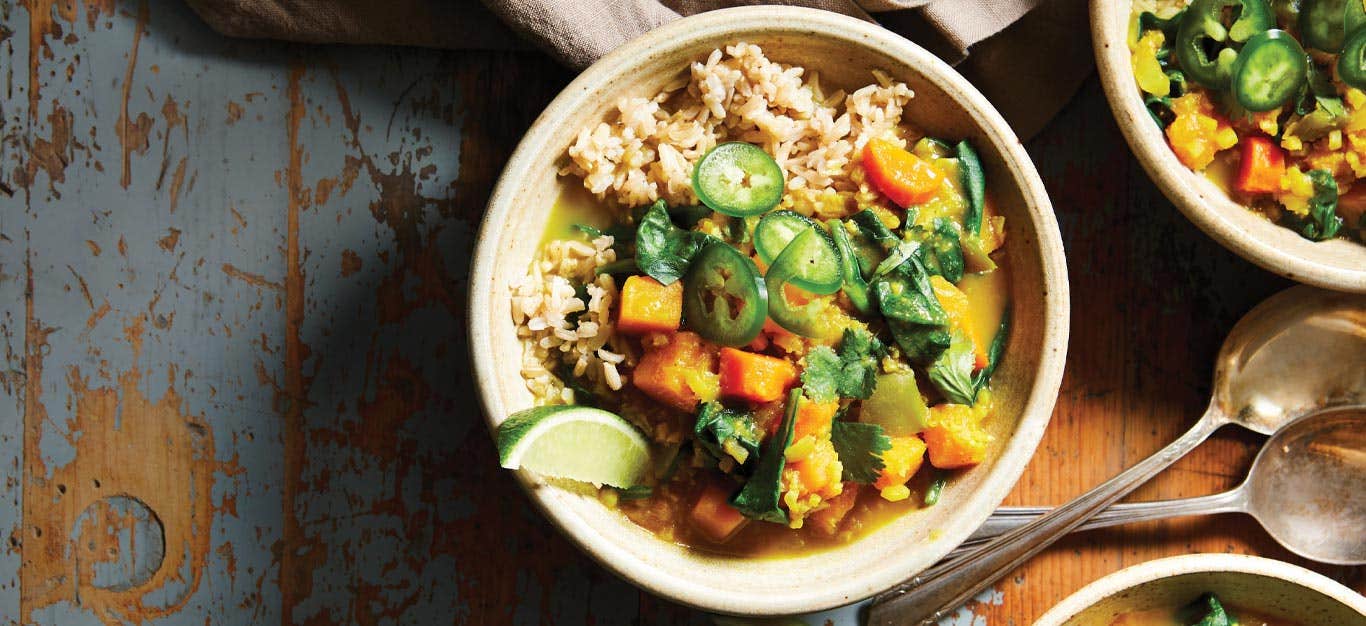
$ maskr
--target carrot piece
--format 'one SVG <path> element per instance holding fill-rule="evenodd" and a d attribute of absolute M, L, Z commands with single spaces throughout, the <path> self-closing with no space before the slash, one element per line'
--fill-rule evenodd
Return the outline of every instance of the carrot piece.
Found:
<path fill-rule="evenodd" d="M 710 482 L 702 490 L 689 515 L 690 522 L 710 540 L 716 543 L 724 543 L 748 521 L 740 512 L 729 504 L 730 492 L 719 482 Z"/>
<path fill-rule="evenodd" d="M 1285 171 L 1285 154 L 1271 139 L 1261 136 L 1246 136 L 1241 141 L 1241 157 L 1238 174 L 1235 183 L 1235 189 L 1246 194 L 1261 194 L 1274 192 L 1280 190 L 1280 181 Z"/>
<path fill-rule="evenodd" d="M 891 437 L 891 448 L 882 453 L 884 468 L 873 486 L 881 491 L 884 498 L 893 501 L 904 499 L 909 496 L 909 490 L 904 487 L 906 483 L 922 466 L 927 447 L 926 443 L 917 436 Z"/>
<path fill-rule="evenodd" d="M 989 361 L 988 349 L 989 342 L 977 334 L 974 324 L 970 322 L 971 309 L 969 297 L 956 286 L 940 276 L 931 276 L 930 281 L 936 297 L 949 318 L 951 326 L 963 332 L 972 343 L 975 361 L 974 365 L 975 369 L 985 368 Z"/>
<path fill-rule="evenodd" d="M 929 460 L 933 466 L 943 469 L 952 469 L 973 466 L 984 460 L 991 437 L 978 423 L 978 416 L 970 406 L 951 404 L 942 404 L 930 408 L 929 426 L 922 434 L 928 450 Z"/>
<path fill-rule="evenodd" d="M 617 324 L 617 329 L 625 333 L 639 334 L 649 332 L 672 332 L 678 330 L 682 316 L 683 285 L 681 281 L 676 281 L 668 285 L 663 285 L 653 278 L 646 276 L 635 275 L 627 278 L 622 287 L 620 294 L 620 307 Z"/>
<path fill-rule="evenodd" d="M 725 347 L 720 350 L 720 392 L 722 396 L 756 403 L 771 402 L 780 399 L 797 380 L 797 371 L 792 363 L 778 358 Z"/>
<path fill-rule="evenodd" d="M 698 388 L 699 382 L 715 378 L 716 354 L 715 346 L 707 342 L 695 333 L 684 331 L 667 336 L 667 342 L 657 347 L 649 348 L 641 357 L 631 376 L 632 383 L 644 393 L 665 404 L 683 411 L 692 412 L 703 398 Z"/>
<path fill-rule="evenodd" d="M 793 440 L 794 442 L 799 441 L 805 436 L 812 435 L 819 437 L 826 437 L 830 432 L 834 416 L 838 412 L 839 404 L 838 400 L 824 403 L 813 402 L 803 397 L 800 402 L 795 418 Z"/>
<path fill-rule="evenodd" d="M 873 185 L 902 208 L 924 203 L 935 197 L 942 185 L 943 177 L 933 166 L 906 150 L 885 139 L 872 139 L 865 145 L 862 155 L 862 162 Z"/>

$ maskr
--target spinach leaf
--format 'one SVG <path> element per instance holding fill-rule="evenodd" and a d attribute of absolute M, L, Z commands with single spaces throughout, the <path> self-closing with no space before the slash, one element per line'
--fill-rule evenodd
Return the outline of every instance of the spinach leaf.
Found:
<path fill-rule="evenodd" d="M 587 306 L 591 298 L 587 291 L 587 285 L 583 283 L 575 281 L 573 284 L 574 288 L 574 297 L 584 303 L 585 309 L 566 314 L 565 318 L 568 323 L 576 326 L 581 316 L 587 312 Z"/>
<path fill-rule="evenodd" d="M 694 428 L 695 439 L 705 450 L 718 459 L 728 455 L 742 465 L 759 454 L 762 433 L 752 416 L 743 412 L 726 408 L 715 402 L 708 402 L 703 405 L 697 416 Z"/>
<path fill-rule="evenodd" d="M 934 506 L 939 500 L 943 489 L 947 482 L 947 476 L 941 471 L 936 471 L 935 476 L 926 491 L 923 501 L 926 506 Z"/>
<path fill-rule="evenodd" d="M 1220 602 L 1213 594 L 1205 594 L 1201 599 L 1201 603 L 1207 606 L 1203 619 L 1190 626 L 1235 626 L 1236 622 L 1229 616 Z"/>
<path fill-rule="evenodd" d="M 1335 180 L 1328 170 L 1316 169 L 1307 173 L 1313 183 L 1314 195 L 1309 199 L 1308 215 L 1302 218 L 1287 211 L 1285 221 L 1302 236 L 1313 241 L 1323 241 L 1335 237 L 1343 224 L 1342 218 L 1336 214 L 1338 199 L 1338 187 Z"/>
<path fill-rule="evenodd" d="M 591 239 L 599 237 L 603 235 L 603 231 L 596 227 L 587 224 L 576 223 L 571 226 Z"/>
<path fill-rule="evenodd" d="M 717 239 L 696 231 L 679 229 L 672 222 L 664 202 L 660 199 L 642 217 L 637 228 L 636 243 L 637 251 L 636 258 L 639 270 L 666 285 L 674 282 L 684 275 L 692 258 L 704 247 Z"/>
<path fill-rule="evenodd" d="M 647 485 L 634 485 L 629 487 L 617 489 L 619 500 L 637 500 L 651 497 L 653 494 L 653 488 Z"/>
<path fill-rule="evenodd" d="M 601 407 L 601 401 L 593 392 L 583 385 L 579 379 L 573 375 L 572 367 L 566 364 L 562 364 L 556 371 L 556 375 L 561 380 L 565 387 L 570 389 L 574 394 L 574 404 L 580 406 L 596 407 Z"/>
<path fill-rule="evenodd" d="M 1172 98 L 1168 96 L 1160 97 L 1147 95 L 1144 100 L 1145 106 L 1150 116 L 1160 128 L 1165 128 L 1175 120 L 1175 114 L 1171 107 L 1172 105 Z"/>
<path fill-rule="evenodd" d="M 817 402 L 829 402 L 841 397 L 865 399 L 871 396 L 875 387 L 879 359 L 886 354 L 886 347 L 868 331 L 848 327 L 844 332 L 838 352 L 826 346 L 819 346 L 807 354 L 801 378 L 808 397 Z"/>
<path fill-rule="evenodd" d="M 1183 8 L 1167 18 L 1162 18 L 1150 11 L 1143 11 L 1139 17 L 1139 27 L 1141 31 L 1158 30 L 1164 32 L 1166 42 L 1174 42 L 1182 18 L 1187 10 Z"/>
<path fill-rule="evenodd" d="M 712 213 L 711 209 L 703 204 L 696 206 L 689 206 L 669 207 L 667 210 L 673 222 L 680 228 L 685 230 L 689 230 L 695 227 L 698 222 Z"/>
<path fill-rule="evenodd" d="M 888 274 L 899 267 L 909 258 L 917 255 L 921 244 L 911 241 L 901 241 L 895 247 L 891 249 L 889 254 L 876 268 L 874 272 L 875 278 Z"/>
<path fill-rule="evenodd" d="M 872 315 L 876 312 L 868 293 L 868 285 L 863 276 L 857 251 L 854 246 L 851 236 L 842 221 L 838 219 L 832 219 L 826 222 L 839 253 L 842 277 L 842 288 L 846 296 L 861 315 Z"/>
<path fill-rule="evenodd" d="M 940 217 L 933 220 L 933 231 L 926 231 L 923 227 L 917 226 L 907 229 L 912 239 L 921 242 L 916 252 L 929 274 L 942 276 L 950 282 L 955 283 L 961 281 L 964 271 L 964 258 L 958 230 L 950 219 Z"/>
<path fill-rule="evenodd" d="M 980 235 L 984 212 L 985 194 L 985 176 L 982 165 L 977 153 L 967 139 L 956 144 L 956 148 L 963 191 L 968 203 L 964 217 L 965 230 L 972 236 Z"/>
<path fill-rule="evenodd" d="M 780 507 L 781 474 L 785 466 L 785 451 L 791 443 L 798 404 L 802 399 L 802 391 L 795 387 L 789 393 L 784 417 L 776 433 L 770 437 L 759 458 L 752 474 L 741 490 L 731 499 L 731 504 L 748 518 L 783 524 L 788 524 L 788 513 Z"/>
<path fill-rule="evenodd" d="M 864 209 L 850 218 L 859 229 L 863 235 L 882 246 L 889 253 L 900 241 L 872 210 Z"/>
<path fill-rule="evenodd" d="M 988 350 L 988 362 L 986 366 L 975 374 L 972 381 L 974 394 L 987 386 L 1004 353 L 1009 338 L 1010 326 L 1010 309 L 1005 309 L 998 330 Z"/>
<path fill-rule="evenodd" d="M 639 267 L 636 259 L 629 257 L 599 266 L 595 271 L 596 275 L 608 274 L 615 275 L 631 275 L 639 273 Z"/>
<path fill-rule="evenodd" d="M 890 274 L 875 280 L 873 286 L 876 299 L 895 341 L 910 360 L 921 365 L 931 363 L 950 346 L 951 339 L 947 315 L 934 294 L 928 278 L 928 273 L 917 257 L 911 256 Z"/>
<path fill-rule="evenodd" d="M 891 448 L 891 441 L 880 425 L 841 421 L 832 422 L 831 440 L 843 468 L 842 480 L 868 484 L 876 482 L 885 466 L 881 454 Z"/>
<path fill-rule="evenodd" d="M 950 347 L 943 352 L 927 367 L 927 374 L 930 381 L 950 403 L 970 406 L 975 404 L 976 392 L 973 382 L 974 356 L 972 343 L 964 333 L 955 330 L 952 334 Z"/>

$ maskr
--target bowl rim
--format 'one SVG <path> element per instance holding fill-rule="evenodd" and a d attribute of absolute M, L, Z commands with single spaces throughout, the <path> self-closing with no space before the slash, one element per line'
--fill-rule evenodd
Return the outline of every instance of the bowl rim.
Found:
<path fill-rule="evenodd" d="M 940 539 L 895 560 L 907 566 L 884 575 L 856 577 L 825 588 L 765 595 L 700 587 L 626 553 L 611 541 L 601 541 L 577 516 L 562 513 L 526 471 L 514 472 L 518 482 L 542 514 L 579 548 L 615 574 L 656 595 L 703 610 L 738 615 L 786 615 L 813 612 L 845 605 L 885 590 L 934 563 L 981 524 L 1015 486 L 1037 448 L 1053 412 L 1064 369 L 1070 321 L 1070 298 L 1062 240 L 1050 199 L 1033 164 L 1018 138 L 986 98 L 951 67 L 919 46 L 873 23 L 829 11 L 799 7 L 766 5 L 715 10 L 676 20 L 642 35 L 600 59 L 569 84 L 535 120 L 510 157 L 490 197 L 477 236 L 469 283 L 468 314 L 470 358 L 486 425 L 493 437 L 506 410 L 497 390 L 499 377 L 490 359 L 480 358 L 492 350 L 490 286 L 495 272 L 496 242 L 520 183 L 533 170 L 535 154 L 576 109 L 602 96 L 597 91 L 660 49 L 681 46 L 700 39 L 727 38 L 738 41 L 755 30 L 818 36 L 866 47 L 914 66 L 956 102 L 1011 167 L 1009 176 L 1025 199 L 1040 262 L 1043 315 L 1037 368 L 1027 389 L 1014 431 L 996 459 L 989 479 L 959 515 L 976 523 L 943 529 Z"/>
<path fill-rule="evenodd" d="M 1359 268 L 1328 264 L 1290 252 L 1263 238 L 1264 230 L 1250 219 L 1265 220 L 1220 191 L 1202 176 L 1181 164 L 1164 141 L 1155 141 L 1143 132 L 1150 117 L 1138 93 L 1129 59 L 1126 28 L 1116 29 L 1110 24 L 1121 10 L 1126 25 L 1133 0 L 1091 0 L 1091 32 L 1097 69 L 1106 97 L 1121 133 L 1147 174 L 1169 200 L 1193 223 L 1222 246 L 1266 270 L 1300 282 L 1333 290 L 1366 293 L 1366 262 Z M 1347 242 L 1354 246 L 1361 245 L 1361 256 L 1366 259 L 1366 245 Z"/>
<path fill-rule="evenodd" d="M 1073 617 L 1101 601 L 1123 591 L 1154 581 L 1194 573 L 1245 573 L 1273 578 L 1321 593 L 1366 616 L 1366 598 L 1346 586 L 1323 575 L 1293 564 L 1269 558 L 1245 554 L 1195 553 L 1151 560 L 1116 571 L 1082 587 L 1053 607 L 1033 623 L 1033 626 L 1060 626 Z"/>

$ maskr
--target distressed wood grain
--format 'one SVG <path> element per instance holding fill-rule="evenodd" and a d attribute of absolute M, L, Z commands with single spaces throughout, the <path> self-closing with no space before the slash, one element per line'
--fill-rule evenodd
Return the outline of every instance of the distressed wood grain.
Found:
<path fill-rule="evenodd" d="M 602 570 L 560 537 L 499 469 L 475 404 L 467 366 L 464 309 L 473 233 L 494 180 L 523 131 L 571 76 L 536 54 L 299 46 L 218 38 L 175 0 L 0 0 L 0 334 L 5 358 L 0 377 L 0 624 L 146 623 L 150 624 L 703 623 L 706 617 L 652 598 Z M 1285 284 L 1217 247 L 1177 214 L 1131 160 L 1094 81 L 1029 148 L 1052 192 L 1067 246 L 1075 307 L 1068 372 L 1051 429 L 1010 503 L 1056 504 L 1107 478 L 1179 433 L 1204 406 L 1213 355 L 1237 316 Z M 1225 517 L 1144 525 L 1074 537 L 1034 560 L 957 616 L 956 623 L 1027 624 L 1064 595 L 1098 576 L 1147 558 L 1196 550 L 1251 552 L 1294 561 L 1248 518 Z M 1228 431 L 1143 489 L 1138 498 L 1197 495 L 1234 485 L 1255 452 L 1256 437 Z M 1361 589 L 1361 569 L 1314 567 Z"/>

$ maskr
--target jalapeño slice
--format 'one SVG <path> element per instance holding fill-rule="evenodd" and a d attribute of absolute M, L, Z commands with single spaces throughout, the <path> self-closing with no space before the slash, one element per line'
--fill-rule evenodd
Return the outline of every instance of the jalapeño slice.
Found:
<path fill-rule="evenodd" d="M 760 332 L 768 312 L 768 293 L 763 279 L 752 260 L 723 242 L 715 242 L 702 249 L 694 258 L 684 279 L 683 313 L 686 325 L 709 341 L 728 346 L 743 346 L 754 340 Z"/>
<path fill-rule="evenodd" d="M 698 198 L 707 206 L 716 211 L 730 216 L 741 217 L 761 214 L 777 206 L 782 198 L 785 183 L 783 171 L 771 156 L 755 145 L 739 142 L 730 142 L 717 145 L 705 154 L 694 169 L 693 186 Z"/>

